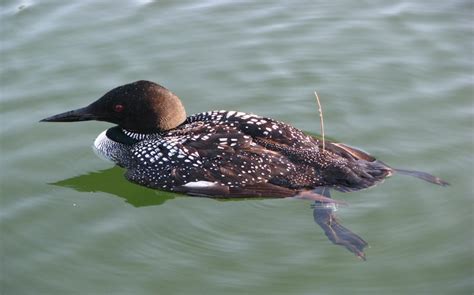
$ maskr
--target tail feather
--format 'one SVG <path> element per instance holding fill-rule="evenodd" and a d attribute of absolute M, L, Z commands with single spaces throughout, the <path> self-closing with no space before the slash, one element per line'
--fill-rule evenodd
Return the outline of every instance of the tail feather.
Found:
<path fill-rule="evenodd" d="M 418 178 L 437 185 L 444 186 L 450 185 L 449 183 L 438 177 L 431 175 L 431 174 L 419 171 L 400 169 L 393 169 L 394 171 L 399 173 L 403 175 L 406 175 Z"/>

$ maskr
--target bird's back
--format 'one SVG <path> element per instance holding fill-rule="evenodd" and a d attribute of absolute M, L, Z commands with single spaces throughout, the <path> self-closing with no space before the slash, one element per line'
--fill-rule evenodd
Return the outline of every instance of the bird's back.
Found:
<path fill-rule="evenodd" d="M 391 173 L 391 169 L 378 162 L 371 156 L 358 150 L 336 143 L 326 142 L 326 149 L 322 151 L 322 144 L 320 140 L 284 123 L 250 114 L 238 112 L 214 111 L 191 116 L 179 127 L 173 130 L 139 142 L 132 149 L 133 161 L 126 176 L 131 180 L 145 186 L 206 196 L 239 197 L 284 197 L 291 196 L 302 190 L 320 186 L 333 187 L 342 191 L 357 190 L 375 185 Z"/>

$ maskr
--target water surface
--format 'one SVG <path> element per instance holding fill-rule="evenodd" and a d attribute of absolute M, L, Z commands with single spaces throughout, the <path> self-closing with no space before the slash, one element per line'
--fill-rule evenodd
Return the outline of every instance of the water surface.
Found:
<path fill-rule="evenodd" d="M 123 1 L 119 3 L 103 1 L 4 1 L 1 5 L 1 148 L 0 251 L 1 259 L 0 294 L 473 294 L 473 127 L 473 6 L 471 1 L 333 1 L 254 2 L 242 1 Z M 181 97 L 189 114 L 215 109 L 238 110 L 276 118 L 309 132 L 320 132 L 313 92 L 316 88 L 323 102 L 327 135 L 369 152 L 395 167 L 418 169 L 441 176 L 453 184 L 447 188 L 438 187 L 408 177 L 396 176 L 374 189 L 350 194 L 335 193 L 334 197 L 351 203 L 337 212 L 343 223 L 369 241 L 368 262 L 361 262 L 343 248 L 332 245 L 314 222 L 309 201 L 269 200 L 220 201 L 180 196 L 139 187 L 124 180 L 121 169 L 97 158 L 90 148 L 95 136 L 112 125 L 101 122 L 66 124 L 38 124 L 41 118 L 90 103 L 112 87 L 145 78 L 167 86 Z"/>

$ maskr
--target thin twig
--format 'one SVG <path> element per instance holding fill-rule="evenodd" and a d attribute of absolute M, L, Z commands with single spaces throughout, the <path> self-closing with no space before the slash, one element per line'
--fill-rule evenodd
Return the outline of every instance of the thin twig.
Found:
<path fill-rule="evenodd" d="M 317 100 L 318 105 L 318 109 L 320 118 L 321 134 L 322 136 L 322 146 L 324 152 L 325 150 L 325 141 L 324 124 L 322 108 L 320 101 L 320 100 L 316 91 L 314 91 L 315 96 Z"/>

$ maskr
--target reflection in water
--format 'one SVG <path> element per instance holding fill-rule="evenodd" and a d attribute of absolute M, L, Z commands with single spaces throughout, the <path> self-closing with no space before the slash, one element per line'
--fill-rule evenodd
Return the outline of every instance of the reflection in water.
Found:
<path fill-rule="evenodd" d="M 124 170 L 117 166 L 111 168 L 74 177 L 56 182 L 51 184 L 58 186 L 72 188 L 80 192 L 103 192 L 117 196 L 126 200 L 126 202 L 136 207 L 159 205 L 179 195 L 172 193 L 143 187 L 124 180 L 123 177 Z M 367 244 L 364 240 L 340 224 L 337 220 L 334 214 L 335 208 L 330 206 L 326 206 L 320 202 L 316 201 L 314 205 L 313 214 L 314 220 L 322 229 L 331 242 L 345 247 L 360 258 L 365 260 L 365 255 L 363 251 Z M 316 188 L 314 192 L 330 198 L 329 188 Z M 235 199 L 216 199 L 224 201 L 246 201 L 240 197 Z"/>
<path fill-rule="evenodd" d="M 136 207 L 150 206 L 155 205 L 161 205 L 166 201 L 174 198 L 176 194 L 147 188 L 128 182 L 123 179 L 124 170 L 117 166 L 111 168 L 74 177 L 56 182 L 51 184 L 58 186 L 72 188 L 77 191 L 82 192 L 103 192 L 111 194 L 126 200 L 126 202 Z"/>

